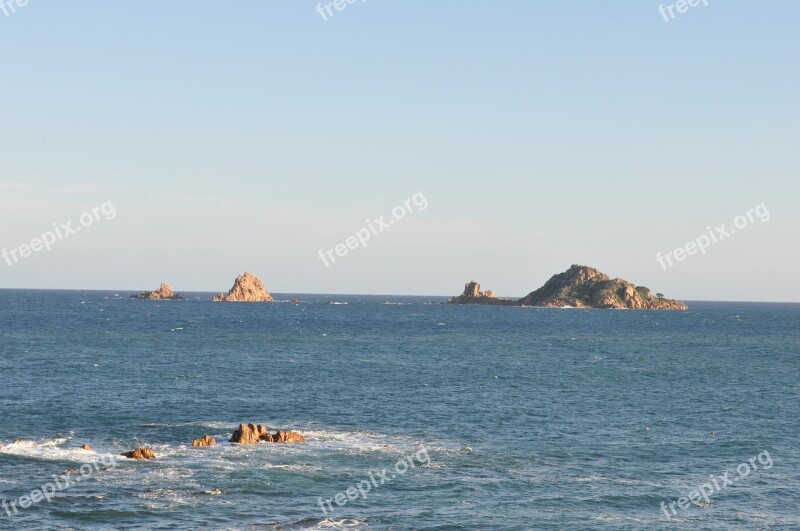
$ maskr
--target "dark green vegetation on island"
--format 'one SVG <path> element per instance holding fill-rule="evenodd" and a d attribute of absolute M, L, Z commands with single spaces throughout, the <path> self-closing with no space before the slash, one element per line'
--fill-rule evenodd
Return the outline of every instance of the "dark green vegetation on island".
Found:
<path fill-rule="evenodd" d="M 475 304 L 519 306 L 598 308 L 655 309 L 684 310 L 688 308 L 683 302 L 652 295 L 649 288 L 638 286 L 619 278 L 613 279 L 593 268 L 573 264 L 567 271 L 555 275 L 541 287 L 519 300 L 495 298 L 491 291 L 481 292 L 480 285 L 475 282 L 467 283 L 463 294 L 450 300 L 449 304 Z"/>

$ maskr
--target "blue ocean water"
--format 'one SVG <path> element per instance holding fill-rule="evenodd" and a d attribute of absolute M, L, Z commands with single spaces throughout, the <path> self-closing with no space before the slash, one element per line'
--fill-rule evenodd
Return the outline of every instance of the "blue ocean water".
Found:
<path fill-rule="evenodd" d="M 89 468 L 86 478 L 25 509 L 0 510 L 0 529 L 248 529 L 321 528 L 424 529 L 800 529 L 800 332 L 800 304 L 691 303 L 688 312 L 671 312 L 448 306 L 436 298 L 388 297 L 399 304 L 381 304 L 386 297 L 283 295 L 303 301 L 268 304 L 211 303 L 209 294 L 190 294 L 189 301 L 129 301 L 127 292 L 34 291 L 0 290 L 0 445 L 0 498 L 8 504 L 54 480 L 53 476 L 100 459 L 115 466 Z M 309 439 L 305 444 L 238 446 L 225 442 L 242 421 L 299 431 Z M 720 487 L 705 498 L 678 506 L 675 502 L 714 479 Z M 142 446 L 153 447 L 157 460 L 128 461 L 117 454 Z M 212 448 L 191 448 L 190 441 L 208 433 L 221 443 Z M 95 451 L 78 450 L 87 442 Z"/>

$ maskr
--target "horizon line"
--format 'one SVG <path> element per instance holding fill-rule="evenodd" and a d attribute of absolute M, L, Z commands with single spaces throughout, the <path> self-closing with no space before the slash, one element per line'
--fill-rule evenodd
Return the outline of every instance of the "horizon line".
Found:
<path fill-rule="evenodd" d="M 408 294 L 364 293 L 327 293 L 297 292 L 287 291 L 285 292 L 268 292 L 272 295 L 304 295 L 327 296 L 345 296 L 356 297 L 360 296 L 381 297 L 432 297 L 448 299 L 458 296 L 450 295 Z M 79 292 L 83 291 L 88 292 L 129 292 L 129 294 L 138 294 L 143 290 L 115 289 L 73 288 L 10 288 L 0 287 L 0 291 L 74 291 Z M 800 304 L 800 301 L 780 301 L 758 300 L 716 300 L 680 298 L 675 299 L 683 302 L 706 303 L 706 302 L 741 303 L 793 304 Z M 219 289 L 212 291 L 174 291 L 180 294 L 210 294 L 214 295 L 220 293 Z M 520 299 L 526 296 L 514 297 L 496 295 L 496 298 Z"/>

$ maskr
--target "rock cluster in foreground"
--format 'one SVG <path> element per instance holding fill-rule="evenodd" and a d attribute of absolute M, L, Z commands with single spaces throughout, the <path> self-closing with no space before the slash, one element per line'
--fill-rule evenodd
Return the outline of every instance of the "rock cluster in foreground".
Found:
<path fill-rule="evenodd" d="M 222 293 L 214 297 L 213 301 L 246 302 L 273 302 L 272 296 L 267 292 L 261 279 L 248 271 L 242 275 L 238 275 L 233 286 L 226 295 Z"/>
<path fill-rule="evenodd" d="M 269 433 L 264 425 L 246 424 L 242 423 L 237 430 L 235 430 L 229 442 L 241 444 L 256 444 L 262 441 L 269 442 L 286 443 L 305 442 L 304 436 L 296 432 L 289 432 L 279 431 L 273 434 Z"/>
<path fill-rule="evenodd" d="M 133 294 L 129 297 L 132 299 L 161 300 L 180 300 L 184 298 L 180 295 L 173 292 L 170 285 L 166 283 L 162 283 L 159 289 L 150 292 L 146 291 L 142 292 L 139 294 Z"/>
<path fill-rule="evenodd" d="M 684 310 L 688 307 L 682 301 L 653 296 L 648 288 L 636 285 L 619 278 L 613 279 L 593 268 L 573 264 L 567 271 L 555 275 L 540 288 L 518 300 L 498 299 L 480 292 L 478 284 L 473 282 L 467 284 L 465 291 L 461 296 L 452 298 L 449 304 L 480 304 L 522 306 L 595 308 L 660 309 Z"/>

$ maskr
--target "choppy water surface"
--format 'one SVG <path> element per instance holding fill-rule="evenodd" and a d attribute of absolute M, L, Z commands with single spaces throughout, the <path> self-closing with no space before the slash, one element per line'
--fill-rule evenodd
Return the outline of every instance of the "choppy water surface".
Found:
<path fill-rule="evenodd" d="M 411 304 L 383 305 L 384 297 L 298 296 L 304 303 L 246 304 L 210 303 L 206 294 L 186 301 L 128 301 L 128 293 L 4 290 L 0 292 L 0 444 L 0 497 L 8 502 L 30 494 L 70 468 L 92 470 L 85 479 L 11 516 L 0 508 L 0 527 L 25 529 L 176 528 L 248 529 L 315 528 L 527 529 L 556 528 L 662 529 L 800 528 L 800 391 L 800 304 L 692 303 L 686 313 L 432 305 L 434 298 L 390 298 Z M 225 442 L 242 420 L 305 433 L 306 444 L 239 446 Z M 698 502 L 667 516 L 659 504 L 673 502 L 726 473 L 735 480 Z M 124 460 L 119 452 L 150 445 L 159 458 L 149 462 Z M 190 441 L 207 433 L 222 443 L 213 448 L 191 448 Z M 749 474 L 740 478 L 736 467 L 744 464 Z M 376 474 L 386 468 L 383 486 Z M 87 442 L 95 451 L 78 450 Z"/>

